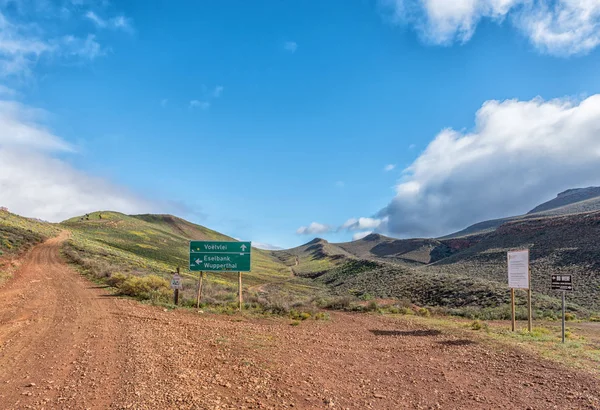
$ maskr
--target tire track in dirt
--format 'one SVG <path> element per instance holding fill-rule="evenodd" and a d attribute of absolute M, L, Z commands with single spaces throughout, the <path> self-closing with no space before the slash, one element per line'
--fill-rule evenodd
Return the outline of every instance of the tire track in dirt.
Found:
<path fill-rule="evenodd" d="M 49 408 L 101 408 L 110 405 L 110 398 L 119 378 L 116 348 L 120 341 L 120 330 L 112 325 L 110 310 L 114 308 L 114 300 L 102 299 L 102 295 L 90 289 L 91 285 L 64 264 L 60 256 L 60 246 L 68 233 L 63 233 L 60 237 L 54 238 L 34 248 L 27 257 L 13 279 L 0 290 L 1 309 L 0 314 L 0 403 L 10 408 L 44 407 Z"/>

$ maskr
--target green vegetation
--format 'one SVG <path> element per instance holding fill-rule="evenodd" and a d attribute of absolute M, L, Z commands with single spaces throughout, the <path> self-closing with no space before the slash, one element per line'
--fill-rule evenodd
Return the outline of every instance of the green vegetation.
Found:
<path fill-rule="evenodd" d="M 138 276 L 152 274 L 167 277 L 178 267 L 182 267 L 182 274 L 188 282 L 196 281 L 197 275 L 188 271 L 189 259 L 189 239 L 208 240 L 232 240 L 231 238 L 208 229 L 168 215 L 152 215 L 130 216 L 112 212 L 95 212 L 83 218 L 74 218 L 61 224 L 73 233 L 72 238 L 66 246 L 65 252 L 71 261 L 78 264 L 97 277 L 104 278 L 110 276 L 110 272 L 123 272 Z M 289 278 L 289 269 L 274 259 L 265 251 L 253 249 L 252 261 L 253 271 L 244 275 L 245 283 L 250 286 L 267 282 Z M 226 273 L 219 276 L 218 281 L 223 284 L 237 282 L 237 273 Z"/>
<path fill-rule="evenodd" d="M 12 272 L 12 266 L 7 257 L 17 256 L 39 243 L 50 237 L 55 236 L 61 231 L 53 225 L 32 219 L 26 218 L 4 211 L 0 211 L 0 283 L 8 277 Z"/>

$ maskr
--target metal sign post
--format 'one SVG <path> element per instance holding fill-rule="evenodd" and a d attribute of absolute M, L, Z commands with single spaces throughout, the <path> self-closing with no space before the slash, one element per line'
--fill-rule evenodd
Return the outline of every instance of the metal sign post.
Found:
<path fill-rule="evenodd" d="M 562 343 L 565 343 L 565 297 L 566 291 L 573 291 L 572 279 L 572 275 L 568 274 L 568 275 L 551 275 L 551 282 L 552 290 L 560 290 L 562 294 L 562 330 L 561 335 Z"/>
<path fill-rule="evenodd" d="M 562 294 L 562 330 L 561 335 L 562 343 L 565 343 L 565 292 L 563 289 Z"/>

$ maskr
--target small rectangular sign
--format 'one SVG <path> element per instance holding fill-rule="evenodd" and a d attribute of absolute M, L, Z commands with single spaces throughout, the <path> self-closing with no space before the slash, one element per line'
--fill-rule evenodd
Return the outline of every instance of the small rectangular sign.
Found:
<path fill-rule="evenodd" d="M 521 289 L 529 289 L 529 250 L 524 250 L 510 251 L 507 253 L 508 267 L 508 280 L 510 288 Z"/>
<path fill-rule="evenodd" d="M 190 241 L 190 271 L 210 271 L 217 272 L 222 271 L 249 272 L 251 269 L 251 242 L 215 241 Z"/>
<path fill-rule="evenodd" d="M 171 280 L 171 288 L 174 289 L 179 289 L 179 290 L 183 289 L 183 285 L 181 276 L 177 274 L 174 274 Z"/>
<path fill-rule="evenodd" d="M 569 274 L 565 275 L 564 274 L 558 275 L 559 274 L 554 274 L 550 276 L 552 281 L 551 285 L 553 290 L 560 290 L 571 291 L 573 290 L 572 279 L 572 275 Z"/>

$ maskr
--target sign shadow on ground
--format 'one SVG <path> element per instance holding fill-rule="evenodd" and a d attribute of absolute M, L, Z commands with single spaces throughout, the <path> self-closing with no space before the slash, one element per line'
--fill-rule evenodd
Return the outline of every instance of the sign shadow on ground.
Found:
<path fill-rule="evenodd" d="M 428 329 L 430 330 L 412 330 L 408 331 L 390 330 L 370 330 L 370 332 L 377 336 L 436 336 L 442 334 L 439 330 Z"/>

